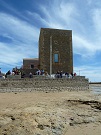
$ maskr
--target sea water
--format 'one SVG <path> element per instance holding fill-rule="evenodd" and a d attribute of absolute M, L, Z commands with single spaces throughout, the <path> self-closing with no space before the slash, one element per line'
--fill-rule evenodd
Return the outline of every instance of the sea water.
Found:
<path fill-rule="evenodd" d="M 94 94 L 101 94 L 101 85 L 97 85 L 93 86 L 90 86 L 90 88 Z"/>

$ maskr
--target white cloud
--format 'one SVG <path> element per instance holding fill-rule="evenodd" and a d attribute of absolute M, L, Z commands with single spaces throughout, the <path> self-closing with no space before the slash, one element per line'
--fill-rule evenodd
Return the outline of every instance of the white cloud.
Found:
<path fill-rule="evenodd" d="M 96 82 L 100 80 L 100 77 L 101 79 L 99 72 L 100 74 L 101 68 L 101 66 L 96 67 L 98 66 L 95 67 L 95 65 L 86 66 L 88 65 L 84 66 L 74 67 L 74 72 L 76 72 L 78 76 L 79 75 L 84 76 L 90 80 L 88 81 L 94 81 L 92 82 L 96 81 Z"/>
<path fill-rule="evenodd" d="M 88 5 L 91 5 L 94 0 L 87 0 Z"/>
<path fill-rule="evenodd" d="M 57 1 L 55 2 L 49 7 L 40 5 L 40 9 L 42 12 L 43 14 L 44 12 L 45 20 L 47 21 L 48 25 L 48 27 L 55 28 L 60 28 L 64 29 L 62 28 L 66 29 L 66 27 L 72 26 L 70 25 L 74 19 L 73 20 L 73 16 L 76 16 L 74 15 L 78 16 L 77 9 L 76 9 L 74 4 L 70 3 L 64 3 L 64 1 L 63 1 L 59 3 L 59 1 Z M 54 3 L 54 6 L 51 6 L 53 5 Z M 49 9 L 50 8 L 50 11 Z"/>
<path fill-rule="evenodd" d="M 92 15 L 92 17 L 94 25 L 96 32 L 99 32 L 97 33 L 101 34 L 101 9 L 94 9 Z"/>
<path fill-rule="evenodd" d="M 13 65 L 18 63 L 22 61 L 22 59 L 27 57 L 32 56 L 33 53 L 33 57 L 37 56 L 38 54 L 37 53 L 37 49 L 33 47 L 32 48 L 34 49 L 29 48 L 27 45 L 26 43 L 26 45 L 22 44 L 21 43 L 21 48 L 19 45 L 13 46 L 13 44 L 10 45 L 13 47 L 9 47 L 8 44 L 2 43 L 0 43 L 0 52 L 1 50 L 0 57 L 0 62 L 2 63 L 9 64 Z"/>
<path fill-rule="evenodd" d="M 22 12 L 18 12 L 20 11 L 14 8 L 14 7 L 9 4 L 9 2 L 5 2 L 4 0 L 1 0 L 0 3 L 3 7 L 12 13 L 16 16 L 17 16 L 27 21 L 30 21 L 29 18 L 27 18 L 24 14 L 23 16 L 23 12 L 21 13 Z"/>
<path fill-rule="evenodd" d="M 73 35 L 73 43 L 74 53 L 79 54 L 84 57 L 92 57 L 95 53 L 97 50 L 96 51 L 96 46 L 92 43 L 88 41 L 86 41 L 88 40 L 83 37 L 79 35 Z"/>
<path fill-rule="evenodd" d="M 47 21 L 43 18 L 40 16 L 41 15 L 35 12 L 26 11 L 26 13 L 30 19 L 34 21 L 38 21 L 42 23 L 40 24 L 44 24 L 46 27 L 48 25 Z"/>
<path fill-rule="evenodd" d="M 7 37 L 7 38 L 11 39 L 12 42 L 10 43 L 6 43 L 0 42 L 0 60 L 0 65 L 10 64 L 12 65 L 17 64 L 22 61 L 23 58 L 30 57 L 38 57 L 38 43 L 39 30 L 35 27 L 31 25 L 24 21 L 20 20 L 17 18 L 8 14 L 4 13 L 0 13 L 0 33 L 1 33 L 3 37 Z"/>
<path fill-rule="evenodd" d="M 82 11 L 80 12 L 77 8 L 75 3 L 69 3 L 65 1 L 59 2 L 61 1 L 53 1 L 55 2 L 51 4 L 50 7 L 45 6 L 41 5 L 40 8 L 41 9 L 45 16 L 45 24 L 47 24 L 47 26 L 52 28 L 67 29 L 71 29 L 73 33 L 73 39 L 74 53 L 80 54 L 81 56 L 86 57 L 84 56 L 89 57 L 90 55 L 90 57 L 96 54 L 96 51 L 101 50 L 101 48 L 100 43 L 96 42 L 100 39 L 99 38 L 98 36 L 95 40 L 91 38 L 97 36 L 97 32 L 93 33 L 89 23 L 85 25 L 85 22 L 81 23 L 80 21 L 82 16 Z M 101 23 L 100 21 L 98 22 L 97 20 L 98 24 L 99 25 L 95 25 L 99 28 L 98 29 L 101 27 Z M 99 13 L 96 18 L 98 19 L 100 15 Z M 90 5 L 92 2 L 92 1 L 88 1 Z M 89 29 L 90 36 L 89 34 L 87 37 L 88 32 Z M 85 11 L 85 15 L 86 13 L 88 11 Z M 47 9 L 51 8 L 50 9 L 50 10 Z M 94 28 L 93 31 L 95 31 Z M 91 17 L 90 15 L 88 16 Z M 88 18 L 90 19 L 92 18 Z"/>
<path fill-rule="evenodd" d="M 16 37 L 17 40 L 23 41 L 28 43 L 37 41 L 38 40 L 38 36 L 39 32 L 38 32 L 39 30 L 35 27 L 29 24 L 28 23 L 17 18 L 8 14 L 2 13 L 0 13 L 0 31 L 4 33 L 6 33 L 6 31 L 11 35 L 13 36 L 11 37 Z"/>
<path fill-rule="evenodd" d="M 6 8 L 12 12 L 14 13 L 12 14 L 18 16 L 16 17 L 15 17 L 9 14 L 1 12 L 0 15 L 0 35 L 1 35 L 10 39 L 11 43 L 4 42 L 4 43 L 0 42 L 0 50 L 2 55 L 0 57 L 0 64 L 7 64 L 11 63 L 13 66 L 13 64 L 17 64 L 22 61 L 23 58 L 28 57 L 37 57 L 38 55 L 38 42 L 37 44 L 39 37 L 39 30 L 36 26 L 30 25 L 32 24 L 36 24 L 37 22 L 37 26 L 41 26 L 41 25 L 45 27 L 61 29 L 71 29 L 73 33 L 73 46 L 74 50 L 73 52 L 82 56 L 82 60 L 90 58 L 93 58 L 97 51 L 101 51 L 101 44 L 100 46 L 101 40 L 100 36 L 101 34 L 101 8 L 96 6 L 100 5 L 100 1 L 96 1 L 92 0 L 87 0 L 85 1 L 83 6 L 80 0 L 76 2 L 75 1 L 69 2 L 66 0 L 53 0 L 51 1 L 47 1 L 48 5 L 40 3 L 38 3 L 38 7 L 33 7 L 33 9 L 39 8 L 37 12 L 35 12 L 36 10 L 31 11 L 33 10 L 24 9 L 23 13 L 21 13 L 10 6 L 6 3 L 2 1 L 5 7 Z M 92 76 L 98 76 L 98 72 L 95 72 L 95 70 L 100 70 L 100 68 L 96 69 L 94 64 L 93 68 L 92 70 L 92 66 L 74 67 L 74 68 L 78 70 L 80 69 L 82 74 L 86 74 L 91 77 Z M 31 20 L 33 22 L 35 22 L 30 24 Z M 79 3 L 81 7 L 79 9 Z M 18 18 L 22 18 L 24 20 L 22 20 Z"/>

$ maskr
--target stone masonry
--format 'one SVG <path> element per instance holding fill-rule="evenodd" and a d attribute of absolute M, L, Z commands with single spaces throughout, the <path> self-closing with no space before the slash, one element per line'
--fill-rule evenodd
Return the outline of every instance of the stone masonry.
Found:
<path fill-rule="evenodd" d="M 46 71 L 50 74 L 50 61 L 52 61 L 52 72 L 53 74 L 57 72 L 57 71 L 61 71 L 70 73 L 73 72 L 73 60 L 72 43 L 72 30 L 67 30 L 53 29 L 45 28 L 41 28 L 39 40 L 39 59 L 40 69 L 44 69 Z M 57 56 L 56 58 L 56 62 L 55 60 L 55 56 Z M 53 60 L 50 60 L 50 56 L 51 58 Z M 50 47 L 51 44 L 51 49 Z M 52 56 L 51 54 L 52 52 Z"/>
<path fill-rule="evenodd" d="M 25 73 L 26 76 L 28 76 L 30 72 L 33 74 L 35 74 L 38 68 L 39 63 L 39 59 L 37 58 L 24 58 L 23 61 L 23 69 L 22 67 L 21 72 Z"/>
<path fill-rule="evenodd" d="M 85 79 L 87 78 L 80 76 L 82 77 L 76 77 L 72 79 L 67 78 L 57 79 L 49 78 L 44 76 L 38 77 L 40 76 L 34 76 L 34 78 L 18 79 L 4 79 L 0 80 L 0 92 L 19 92 L 36 91 L 49 91 L 47 92 L 56 91 L 73 90 L 88 90 L 89 88 L 89 84 L 88 79 Z"/>

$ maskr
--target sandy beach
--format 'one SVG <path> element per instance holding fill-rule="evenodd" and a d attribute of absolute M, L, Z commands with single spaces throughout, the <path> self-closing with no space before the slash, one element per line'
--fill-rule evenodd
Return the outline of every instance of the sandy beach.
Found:
<path fill-rule="evenodd" d="M 4 93 L 0 93 L 0 135 L 96 135 L 101 135 L 101 95 L 95 95 L 90 91 L 66 91 L 62 92 L 28 92 Z"/>

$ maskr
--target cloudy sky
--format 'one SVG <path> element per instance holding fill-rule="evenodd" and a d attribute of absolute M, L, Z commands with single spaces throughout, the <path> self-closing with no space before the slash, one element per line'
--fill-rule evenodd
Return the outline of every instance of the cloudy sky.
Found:
<path fill-rule="evenodd" d="M 75 72 L 79 75 L 85 75 L 87 79 L 88 77 L 90 82 L 91 81 L 101 81 L 101 75 L 100 77 L 101 67 L 101 12 L 101 1 L 99 0 L 0 0 L 0 67 L 2 71 L 2 72 L 6 72 L 16 66 L 20 67 L 22 64 L 23 58 L 34 58 L 38 57 L 38 44 L 40 28 L 42 27 L 46 28 L 50 28 L 63 29 L 72 30 L 73 36 L 73 54 L 74 72 Z"/>

